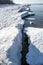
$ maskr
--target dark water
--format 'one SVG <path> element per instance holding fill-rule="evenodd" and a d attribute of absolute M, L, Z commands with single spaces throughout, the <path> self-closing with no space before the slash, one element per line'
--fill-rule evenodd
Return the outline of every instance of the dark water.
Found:
<path fill-rule="evenodd" d="M 43 5 L 34 5 L 36 4 L 30 6 L 31 11 L 33 11 L 35 15 L 36 16 L 32 16 L 27 18 L 29 24 L 30 21 L 36 24 L 32 26 L 34 26 L 43 28 Z"/>

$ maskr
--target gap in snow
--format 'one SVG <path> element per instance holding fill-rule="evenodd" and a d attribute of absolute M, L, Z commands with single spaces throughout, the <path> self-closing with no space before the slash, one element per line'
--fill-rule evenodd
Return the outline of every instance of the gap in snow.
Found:
<path fill-rule="evenodd" d="M 28 41 L 28 37 L 26 33 L 24 33 L 25 26 L 24 25 L 26 24 L 23 25 L 22 34 L 22 49 L 21 54 L 22 56 L 21 61 L 21 65 L 29 65 L 26 60 L 26 56 L 28 52 L 28 45 L 29 47 Z M 23 18 L 24 22 L 25 23 L 25 20 Z"/>

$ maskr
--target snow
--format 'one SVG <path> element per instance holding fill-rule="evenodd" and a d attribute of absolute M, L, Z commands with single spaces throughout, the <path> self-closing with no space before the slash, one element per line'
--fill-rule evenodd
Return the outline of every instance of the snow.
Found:
<path fill-rule="evenodd" d="M 14 7 L 15 7 L 14 5 L 12 9 L 12 6 L 6 6 L 8 7 L 3 6 L 6 8 L 0 8 L 0 29 L 5 28 L 3 27 L 7 27 L 15 23 L 15 26 L 16 25 L 20 24 L 23 25 L 24 23 L 24 22 L 21 18 L 20 13 L 18 13 L 18 9 L 17 6 L 15 10 Z M 19 6 L 18 5 L 18 7 L 19 7 Z M 15 21 L 16 21 L 17 22 L 15 22 Z M 21 23 L 21 21 L 22 21 L 22 22 Z"/>
<path fill-rule="evenodd" d="M 8 64 L 6 65 L 20 65 L 20 64 L 21 60 L 20 62 L 21 58 L 21 54 L 22 46 L 21 44 L 22 40 L 22 36 L 21 31 L 14 27 L 14 26 L 10 26 L 1 30 L 0 31 L 0 64 L 4 65 Z M 19 57 L 19 61 L 18 59 Z"/>
<path fill-rule="evenodd" d="M 43 64 L 43 28 L 37 28 L 31 27 L 27 27 L 27 29 L 26 27 L 24 31 L 28 36 L 29 38 L 30 36 L 30 40 L 28 40 L 28 43 L 30 41 L 30 44 L 28 48 L 28 52 L 26 56 L 26 60 L 28 64 L 29 63 L 31 65 L 39 65 Z"/>
<path fill-rule="evenodd" d="M 12 6 L 14 7 L 7 5 L 6 6 L 2 6 L 2 8 L 0 5 L 0 65 L 21 65 L 21 57 L 22 43 L 21 45 L 22 41 L 22 33 L 21 32 L 24 22 L 21 18 L 21 15 L 19 18 L 19 12 L 18 14 L 19 6 L 15 7 L 17 6 Z M 17 17 L 16 15 L 17 13 Z"/>
<path fill-rule="evenodd" d="M 27 11 L 21 12 L 23 13 L 19 12 L 20 8 L 24 7 L 22 6 L 26 7 L 29 5 L 22 5 L 24 6 L 20 5 L 10 5 L 6 4 L 8 5 L 0 5 L 0 65 L 21 65 L 21 56 L 22 58 L 21 54 L 22 48 L 22 43 L 21 45 L 22 41 L 22 32 L 21 31 L 23 27 L 24 21 L 22 20 L 23 14 L 24 16 L 27 15 Z M 27 10 L 28 10 L 28 9 L 27 8 Z"/>

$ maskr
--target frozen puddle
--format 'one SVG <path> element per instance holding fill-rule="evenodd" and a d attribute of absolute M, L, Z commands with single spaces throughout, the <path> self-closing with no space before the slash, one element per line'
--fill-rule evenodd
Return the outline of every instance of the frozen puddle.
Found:
<path fill-rule="evenodd" d="M 28 48 L 29 51 L 26 56 L 27 60 L 26 60 L 28 64 L 33 65 L 43 65 L 43 28 L 36 28 L 32 27 L 28 27 L 24 29 L 26 30 L 24 31 L 28 36 L 29 38 L 30 36 L 30 44 Z M 29 43 L 29 40 L 28 41 Z"/>

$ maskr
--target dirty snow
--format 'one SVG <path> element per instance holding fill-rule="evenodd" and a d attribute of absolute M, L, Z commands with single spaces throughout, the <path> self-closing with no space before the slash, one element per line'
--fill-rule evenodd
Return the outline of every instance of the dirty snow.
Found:
<path fill-rule="evenodd" d="M 39 65 L 43 64 L 43 28 L 36 28 L 32 27 L 28 27 L 24 29 L 26 30 L 24 31 L 28 36 L 29 38 L 30 36 L 30 40 L 27 41 L 30 43 L 30 44 L 28 48 L 29 52 L 28 52 L 26 57 L 27 61 L 26 59 L 27 63 L 29 63 L 31 65 Z"/>

